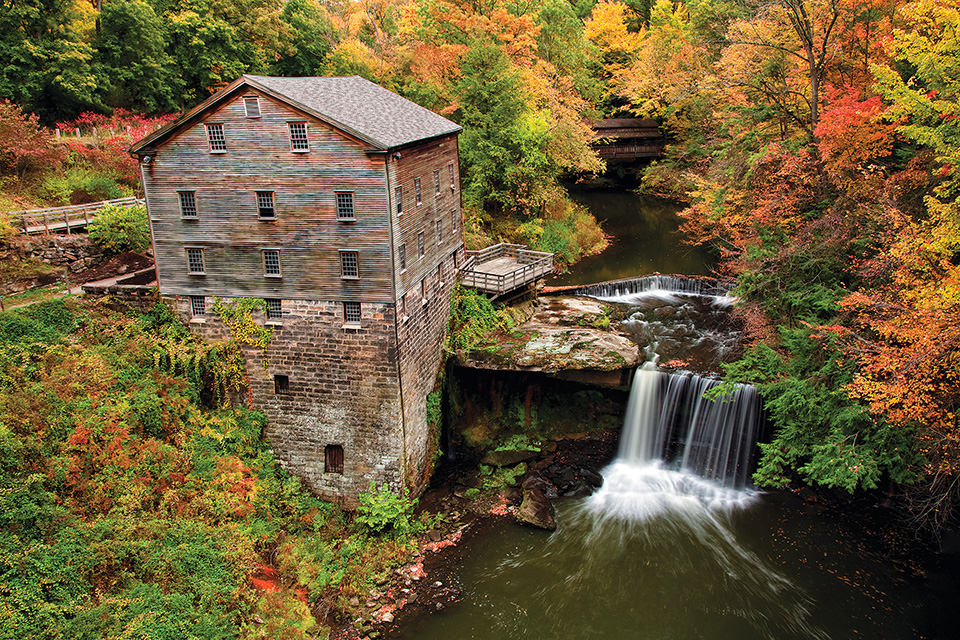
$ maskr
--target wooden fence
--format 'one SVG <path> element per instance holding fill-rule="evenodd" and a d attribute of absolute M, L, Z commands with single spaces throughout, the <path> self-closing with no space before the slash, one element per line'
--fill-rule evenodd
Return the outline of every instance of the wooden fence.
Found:
<path fill-rule="evenodd" d="M 142 198 L 130 197 L 79 205 L 74 205 L 51 208 L 9 212 L 8 216 L 12 222 L 18 222 L 20 231 L 25 234 L 46 233 L 64 231 L 69 235 L 73 228 L 85 228 L 94 219 L 101 208 L 108 205 L 114 205 L 122 207 L 129 207 L 146 203 Z"/>
<path fill-rule="evenodd" d="M 525 245 L 518 245 L 502 243 L 477 251 L 467 251 L 468 259 L 461 269 L 461 283 L 465 286 L 498 296 L 517 289 L 549 274 L 553 269 L 553 254 L 528 250 Z"/>

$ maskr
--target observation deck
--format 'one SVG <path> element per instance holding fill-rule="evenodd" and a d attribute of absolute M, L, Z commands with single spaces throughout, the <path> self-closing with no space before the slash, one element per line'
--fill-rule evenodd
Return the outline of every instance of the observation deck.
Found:
<path fill-rule="evenodd" d="M 528 250 L 525 245 L 519 245 L 502 243 L 477 251 L 467 251 L 467 259 L 460 271 L 460 280 L 462 285 L 496 297 L 499 297 L 526 286 L 545 276 L 553 271 L 553 253 Z"/>

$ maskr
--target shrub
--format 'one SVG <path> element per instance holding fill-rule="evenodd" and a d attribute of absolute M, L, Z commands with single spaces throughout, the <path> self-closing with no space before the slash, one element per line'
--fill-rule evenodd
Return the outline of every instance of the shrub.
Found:
<path fill-rule="evenodd" d="M 83 166 L 74 166 L 61 173 L 49 175 L 43 180 L 43 188 L 50 199 L 60 205 L 82 204 L 120 198 L 126 195 L 113 177 Z"/>
<path fill-rule="evenodd" d="M 141 205 L 129 207 L 122 207 L 114 205 L 109 205 L 100 209 L 95 221 L 91 223 L 89 230 L 89 238 L 101 246 L 110 253 L 121 253 L 125 251 L 147 251 L 151 245 L 151 240 L 145 206 Z"/>
<path fill-rule="evenodd" d="M 371 480 L 369 492 L 360 492 L 359 497 L 359 503 L 356 514 L 356 522 L 373 534 L 394 533 L 404 535 L 412 532 L 415 524 L 412 517 L 418 501 L 410 498 L 408 489 L 404 487 L 402 495 L 398 496 L 390 490 L 385 483 L 378 490 Z"/>

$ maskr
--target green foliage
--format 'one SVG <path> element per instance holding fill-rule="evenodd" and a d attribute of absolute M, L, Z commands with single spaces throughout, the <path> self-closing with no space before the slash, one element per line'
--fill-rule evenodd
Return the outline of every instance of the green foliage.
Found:
<path fill-rule="evenodd" d="M 151 239 L 147 215 L 146 207 L 142 205 L 123 207 L 115 205 L 109 205 L 100 209 L 95 220 L 89 225 L 89 238 L 112 254 L 128 251 L 144 252 L 151 248 Z"/>
<path fill-rule="evenodd" d="M 232 338 L 238 342 L 258 348 L 264 355 L 269 346 L 272 335 L 272 327 L 263 326 L 253 318 L 253 313 L 266 314 L 266 301 L 260 298 L 237 298 L 228 302 L 216 297 L 213 307 L 213 310 L 224 323 L 229 327 Z"/>
<path fill-rule="evenodd" d="M 201 358 L 201 375 L 194 381 L 174 353 L 211 354 L 162 304 L 136 319 L 100 307 L 55 300 L 0 315 L 0 504 L 0 638 L 238 638 L 255 610 L 277 637 L 298 638 L 321 632 L 309 612 L 293 604 L 295 588 L 308 589 L 309 598 L 339 607 L 338 597 L 368 592 L 374 578 L 407 557 L 408 550 L 393 534 L 414 530 L 411 501 L 375 496 L 369 515 L 390 538 L 370 537 L 371 527 L 351 520 L 332 505 L 317 500 L 279 466 L 263 440 L 264 416 L 242 407 L 204 410 L 198 400 L 211 393 L 210 359 Z M 280 568 L 291 587 L 261 603 L 246 578 L 264 552 L 278 550 Z"/>
<path fill-rule="evenodd" d="M 98 77 L 98 92 L 103 102 L 111 106 L 153 113 L 172 112 L 177 106 L 173 60 L 167 52 L 163 23 L 149 4 L 140 0 L 115 0 L 104 5 L 99 18 L 100 24 L 99 34 L 95 42 L 94 70 Z"/>
<path fill-rule="evenodd" d="M 427 424 L 433 426 L 439 426 L 442 419 L 442 398 L 440 393 L 434 391 L 427 394 L 426 403 Z"/>
<path fill-rule="evenodd" d="M 36 343 L 54 343 L 78 327 L 80 320 L 71 302 L 59 299 L 32 305 L 0 314 L 0 344 L 5 346 L 14 345 L 24 346 Z"/>
<path fill-rule="evenodd" d="M 794 473 L 807 482 L 853 491 L 877 488 L 884 475 L 899 483 L 915 482 L 915 469 L 922 461 L 909 430 L 893 427 L 848 396 L 845 387 L 853 378 L 856 369 L 843 356 L 835 338 L 816 334 L 809 326 L 796 329 L 781 328 L 780 333 L 788 358 L 762 344 L 749 350 L 741 360 L 724 367 L 729 381 L 752 382 L 759 388 L 770 421 L 776 430 L 770 443 L 760 443 L 761 456 L 754 480 L 761 486 L 782 487 L 788 485 Z"/>
<path fill-rule="evenodd" d="M 50 173 L 43 179 L 43 189 L 47 198 L 52 201 L 61 205 L 82 204 L 120 198 L 128 195 L 121 188 L 114 177 L 102 172 L 96 168 L 80 165 L 74 165 L 61 172 Z M 146 233 L 149 247 L 149 232 Z"/>
<path fill-rule="evenodd" d="M 497 316 L 495 308 L 488 298 L 475 290 L 463 287 L 458 283 L 452 291 L 450 329 L 447 340 L 449 347 L 455 351 L 468 350 L 477 344 L 497 328 Z"/>
<path fill-rule="evenodd" d="M 375 534 L 381 534 L 390 533 L 396 535 L 405 536 L 415 531 L 417 525 L 412 516 L 418 501 L 410 498 L 409 491 L 405 486 L 400 496 L 392 492 L 385 483 L 378 489 L 372 481 L 368 492 L 360 492 L 359 497 L 359 503 L 356 514 L 356 521 L 368 531 Z"/>

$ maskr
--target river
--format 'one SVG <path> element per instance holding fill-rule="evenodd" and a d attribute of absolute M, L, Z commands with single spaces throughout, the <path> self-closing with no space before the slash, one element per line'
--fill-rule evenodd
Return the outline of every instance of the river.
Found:
<path fill-rule="evenodd" d="M 904 526 L 890 526 L 898 515 L 884 507 L 804 492 L 761 492 L 739 480 L 724 484 L 711 460 L 707 475 L 687 463 L 697 457 L 679 453 L 677 441 L 696 431 L 724 432 L 726 418 L 708 419 L 698 408 L 679 412 L 669 407 L 672 390 L 699 380 L 694 375 L 658 373 L 652 360 L 635 376 L 618 458 L 603 470 L 604 485 L 591 497 L 557 502 L 558 530 L 552 533 L 526 528 L 505 519 L 465 541 L 455 552 L 460 560 L 452 576 L 443 576 L 463 593 L 457 606 L 414 620 L 389 636 L 406 640 L 570 640 L 633 639 L 656 640 L 942 639 L 959 637 L 960 551 L 955 534 L 947 538 L 943 553 L 933 554 Z M 572 196 L 595 212 L 614 239 L 610 249 L 579 264 L 553 284 L 582 284 L 658 272 L 706 274 L 713 263 L 709 253 L 683 245 L 674 206 L 623 192 L 577 191 Z M 688 293 L 655 289 L 616 301 L 631 308 L 626 325 L 643 326 L 646 341 L 656 345 L 649 358 L 685 357 L 689 344 L 702 342 L 705 329 L 667 332 L 655 313 L 669 308 L 671 317 L 695 301 Z M 721 310 L 730 304 L 724 296 L 701 296 L 708 307 Z M 752 450 L 756 432 L 751 426 L 742 437 Z M 718 479 L 706 481 L 692 471 Z M 701 449 L 720 446 L 695 443 Z"/>
<path fill-rule="evenodd" d="M 547 285 L 587 284 L 652 273 L 700 275 L 710 274 L 716 259 L 707 248 L 687 245 L 680 230 L 681 221 L 675 214 L 682 207 L 672 201 L 637 194 L 624 189 L 598 189 L 574 186 L 568 190 L 573 200 L 589 209 L 600 222 L 604 231 L 610 238 L 610 245 L 600 254 L 587 257 L 570 267 L 568 272 L 549 279 Z"/>

